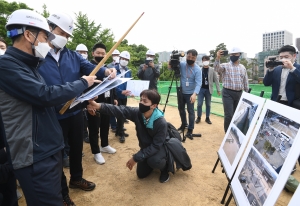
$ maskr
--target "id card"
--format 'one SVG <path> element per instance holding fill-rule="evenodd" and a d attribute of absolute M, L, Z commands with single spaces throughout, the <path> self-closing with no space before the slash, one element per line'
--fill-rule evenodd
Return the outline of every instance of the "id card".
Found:
<path fill-rule="evenodd" d="M 189 82 L 186 82 L 186 87 L 188 87 L 189 86 Z"/>

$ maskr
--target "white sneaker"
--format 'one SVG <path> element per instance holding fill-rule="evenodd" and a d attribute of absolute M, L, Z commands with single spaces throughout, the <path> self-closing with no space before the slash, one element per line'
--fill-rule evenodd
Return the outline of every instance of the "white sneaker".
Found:
<path fill-rule="evenodd" d="M 113 148 L 109 145 L 105 147 L 100 147 L 100 151 L 106 153 L 112 154 L 116 153 L 116 149 Z"/>
<path fill-rule="evenodd" d="M 100 165 L 105 163 L 105 159 L 103 157 L 101 153 L 96 153 L 98 154 L 94 154 L 94 158 L 97 163 L 100 164 Z"/>

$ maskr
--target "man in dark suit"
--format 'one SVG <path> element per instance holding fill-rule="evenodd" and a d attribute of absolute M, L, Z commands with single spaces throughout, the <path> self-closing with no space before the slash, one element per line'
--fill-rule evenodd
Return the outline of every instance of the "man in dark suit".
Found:
<path fill-rule="evenodd" d="M 274 68 L 269 68 L 263 80 L 264 86 L 272 86 L 272 90 L 271 99 L 276 102 L 278 95 L 282 95 L 280 101 L 278 102 L 286 105 L 291 106 L 295 98 L 296 82 L 300 83 L 300 64 L 295 63 L 296 55 L 296 49 L 290 45 L 286 45 L 278 50 L 279 57 L 283 65 L 278 66 Z"/>

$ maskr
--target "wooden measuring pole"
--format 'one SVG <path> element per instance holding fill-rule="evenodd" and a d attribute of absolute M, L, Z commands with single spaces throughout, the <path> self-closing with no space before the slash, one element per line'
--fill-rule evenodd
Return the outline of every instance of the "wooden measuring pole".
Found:
<path fill-rule="evenodd" d="M 145 13 L 143 12 L 139 17 L 131 26 L 125 33 L 118 41 L 110 50 L 106 55 L 98 64 L 89 75 L 90 76 L 95 76 L 95 75 L 104 64 L 107 60 L 112 54 L 112 53 L 120 44 L 126 36 L 139 20 L 143 15 Z M 59 112 L 62 115 L 70 106 L 75 99 L 74 97 L 73 99 L 67 102 L 62 108 Z"/>

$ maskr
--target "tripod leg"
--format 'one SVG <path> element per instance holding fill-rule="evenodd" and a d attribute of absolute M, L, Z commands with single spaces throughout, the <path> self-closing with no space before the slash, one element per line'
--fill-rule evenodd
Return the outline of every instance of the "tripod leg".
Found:
<path fill-rule="evenodd" d="M 233 196 L 233 194 L 231 193 L 228 199 L 225 204 L 225 206 L 228 206 Z"/>
<path fill-rule="evenodd" d="M 226 197 L 230 188 L 230 183 L 232 182 L 229 182 L 224 193 L 223 197 L 221 201 L 221 204 L 224 204 Z"/>
<path fill-rule="evenodd" d="M 174 82 L 175 73 L 173 73 L 173 75 L 171 83 L 169 87 L 169 89 L 166 100 L 163 111 L 163 113 L 165 113 L 166 105 L 167 105 L 170 94 L 172 88 L 173 80 Z"/>
<path fill-rule="evenodd" d="M 220 161 L 219 156 L 216 162 L 212 171 L 213 174 L 217 166 L 219 161 Z"/>

